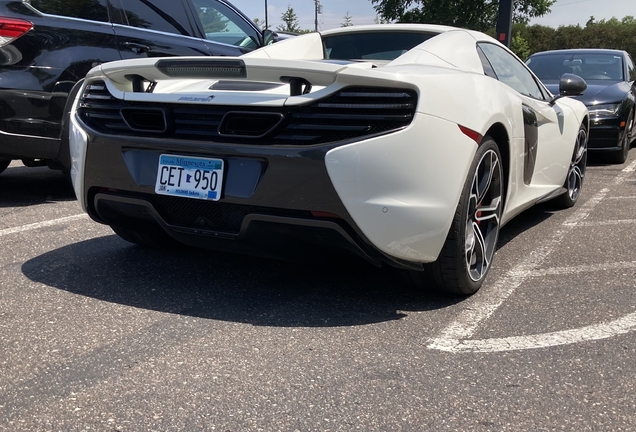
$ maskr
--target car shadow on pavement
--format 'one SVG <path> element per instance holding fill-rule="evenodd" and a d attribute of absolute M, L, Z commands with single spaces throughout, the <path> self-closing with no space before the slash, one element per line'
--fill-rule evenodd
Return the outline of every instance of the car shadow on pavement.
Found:
<path fill-rule="evenodd" d="M 61 171 L 52 170 L 46 167 L 31 168 L 22 166 L 11 166 L 0 174 L 0 208 L 7 207 L 21 207 L 51 202 L 71 201 L 76 199 L 73 189 L 69 181 L 65 177 Z"/>
<path fill-rule="evenodd" d="M 323 327 L 360 325 L 401 319 L 406 315 L 399 311 L 419 311 L 445 308 L 461 301 L 462 297 L 450 297 L 432 293 L 424 295 L 412 292 L 402 286 L 393 271 L 378 269 L 354 257 L 339 260 L 321 265 L 281 261 L 188 248 L 173 250 L 154 250 L 129 245 L 113 235 L 68 245 L 36 257 L 24 263 L 22 267 L 23 274 L 33 281 L 72 293 L 114 303 L 163 312 L 263 326 Z"/>
<path fill-rule="evenodd" d="M 514 218 L 502 228 L 499 234 L 497 245 L 497 250 L 502 248 L 511 241 L 521 234 L 536 226 L 541 224 L 552 216 L 556 210 L 548 203 L 543 203 L 530 208 L 518 215 Z"/>

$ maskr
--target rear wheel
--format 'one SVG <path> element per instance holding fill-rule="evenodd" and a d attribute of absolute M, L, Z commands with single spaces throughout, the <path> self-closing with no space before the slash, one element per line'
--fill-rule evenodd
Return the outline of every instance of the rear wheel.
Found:
<path fill-rule="evenodd" d="M 436 262 L 429 264 L 424 272 L 409 271 L 409 281 L 419 288 L 432 288 L 447 293 L 465 295 L 473 294 L 481 287 L 490 268 L 496 247 L 503 207 L 504 179 L 500 153 L 497 145 L 491 137 L 485 137 L 476 153 L 467 178 L 445 243 Z"/>
<path fill-rule="evenodd" d="M 0 173 L 1 173 L 10 165 L 11 161 L 12 160 L 0 160 Z"/>
<path fill-rule="evenodd" d="M 561 208 L 569 208 L 574 206 L 581 192 L 586 170 L 588 133 L 586 127 L 581 124 L 578 134 L 572 158 L 564 186 L 567 190 L 567 192 L 559 196 L 552 201 L 555 205 Z"/>
<path fill-rule="evenodd" d="M 115 226 L 111 226 L 111 229 L 121 238 L 126 241 L 140 246 L 154 248 L 167 248 L 175 246 L 179 244 L 171 237 L 164 232 L 158 229 L 149 231 L 139 231 Z"/>
<path fill-rule="evenodd" d="M 621 164 L 627 160 L 632 140 L 631 131 L 633 129 L 634 115 L 634 110 L 628 116 L 625 130 L 619 144 L 620 144 L 620 149 L 610 154 L 610 160 L 612 163 Z"/>

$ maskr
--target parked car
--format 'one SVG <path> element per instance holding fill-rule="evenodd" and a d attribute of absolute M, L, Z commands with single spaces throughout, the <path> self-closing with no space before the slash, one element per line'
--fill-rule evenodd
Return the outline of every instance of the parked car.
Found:
<path fill-rule="evenodd" d="M 68 146 L 59 144 L 65 137 L 67 113 L 79 87 L 78 83 L 93 66 L 114 60 L 172 56 L 237 56 L 271 42 L 276 35 L 270 31 L 262 32 L 245 16 L 225 0 L 32 0 L 28 1 L 0 0 L 0 172 L 6 169 L 11 159 L 21 159 L 28 166 L 48 164 L 53 167 L 69 167 Z"/>
<path fill-rule="evenodd" d="M 571 49 L 541 52 L 532 55 L 527 61 L 528 66 L 546 85 L 551 92 L 557 94 L 560 76 L 564 73 L 574 73 L 585 79 L 588 85 L 587 91 L 576 98 L 586 104 L 591 116 L 589 146 L 590 151 L 608 152 L 611 160 L 615 163 L 625 163 L 631 144 L 636 137 L 635 107 L 636 95 L 636 71 L 633 60 L 626 51 L 602 49 Z"/>
<path fill-rule="evenodd" d="M 419 287 L 433 286 L 448 293 L 472 294 L 481 286 L 492 263 L 500 227 L 520 212 L 538 202 L 554 199 L 557 206 L 572 207 L 580 195 L 586 167 L 588 120 L 587 107 L 575 99 L 554 97 L 520 60 L 499 42 L 481 33 L 440 25 L 392 25 L 351 27 L 298 36 L 236 58 L 204 58 L 144 59 L 112 62 L 90 70 L 71 114 L 72 180 L 81 205 L 95 221 L 110 225 L 121 238 L 144 246 L 178 242 L 195 246 L 263 253 L 283 244 L 287 252 L 327 245 L 356 253 L 375 264 L 398 267 Z M 585 88 L 585 81 L 573 75 L 561 82 L 560 94 L 579 95 Z"/>

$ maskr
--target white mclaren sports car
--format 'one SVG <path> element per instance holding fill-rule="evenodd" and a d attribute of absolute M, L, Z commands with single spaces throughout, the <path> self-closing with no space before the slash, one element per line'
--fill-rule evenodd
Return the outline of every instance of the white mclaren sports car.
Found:
<path fill-rule="evenodd" d="M 291 38 L 237 58 L 152 58 L 111 62 L 97 67 L 88 74 L 71 113 L 70 145 L 74 188 L 84 210 L 97 222 L 110 225 L 118 236 L 135 244 L 155 246 L 177 243 L 223 250 L 267 254 L 283 245 L 289 253 L 326 247 L 357 254 L 377 266 L 388 265 L 398 269 L 415 285 L 465 295 L 479 290 L 491 266 L 500 228 L 513 217 L 538 202 L 552 200 L 562 208 L 574 205 L 581 191 L 586 168 L 588 121 L 586 106 L 567 96 L 581 94 L 587 84 L 574 74 L 562 77 L 559 95 L 554 96 L 512 52 L 485 34 L 456 28 L 430 25 L 380 25 L 343 28 Z"/>

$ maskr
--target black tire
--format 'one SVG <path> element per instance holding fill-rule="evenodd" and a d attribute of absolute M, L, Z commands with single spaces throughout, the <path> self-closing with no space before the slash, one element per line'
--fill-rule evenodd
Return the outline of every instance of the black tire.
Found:
<path fill-rule="evenodd" d="M 126 228 L 115 226 L 111 226 L 111 229 L 121 238 L 126 241 L 140 246 L 158 249 L 161 248 L 173 248 L 179 244 L 174 239 L 164 232 L 160 230 L 138 231 Z"/>
<path fill-rule="evenodd" d="M 489 137 L 484 137 L 476 152 L 461 194 L 447 238 L 437 260 L 433 263 L 427 265 L 423 272 L 408 271 L 407 279 L 416 287 L 422 289 L 431 288 L 448 294 L 469 295 L 475 293 L 482 285 L 488 273 L 496 247 L 500 226 L 500 221 L 503 208 L 504 182 L 503 168 L 499 149 L 495 141 Z"/>
<path fill-rule="evenodd" d="M 567 191 L 550 202 L 557 208 L 564 209 L 574 206 L 578 199 L 583 186 L 583 182 L 586 170 L 587 154 L 588 132 L 585 126 L 581 124 L 578 134 L 572 158 L 564 186 Z"/>
<path fill-rule="evenodd" d="M 11 161 L 12 160 L 0 160 L 0 173 L 1 173 L 6 170 L 9 165 L 10 165 Z"/>
<path fill-rule="evenodd" d="M 620 139 L 620 149 L 609 154 L 609 162 L 616 164 L 623 164 L 627 160 L 629 152 L 631 145 L 632 137 L 630 133 L 633 127 L 634 115 L 633 109 L 627 117 L 626 127 L 624 132 Z"/>

